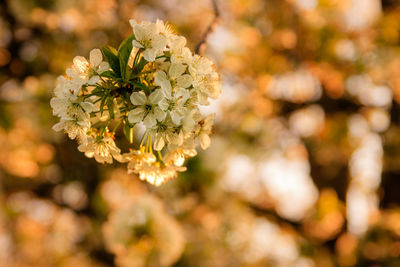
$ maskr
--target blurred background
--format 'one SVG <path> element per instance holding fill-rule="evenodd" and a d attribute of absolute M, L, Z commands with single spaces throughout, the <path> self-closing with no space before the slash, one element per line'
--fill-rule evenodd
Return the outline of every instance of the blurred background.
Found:
<path fill-rule="evenodd" d="M 50 128 L 58 121 L 52 114 L 49 103 L 57 76 L 62 75 L 76 55 L 88 56 L 90 50 L 107 44 L 116 46 L 133 31 L 127 20 L 154 20 L 158 18 L 169 21 L 193 50 L 216 15 L 211 1 L 169 0 L 5 0 L 0 5 L 0 266 L 325 266 L 400 266 L 400 2 L 392 0 L 218 0 L 219 22 L 209 36 L 204 55 L 212 59 L 221 75 L 223 93 L 204 112 L 217 114 L 211 147 L 186 163 L 188 171 L 180 174 L 178 178 L 159 187 L 152 186 L 127 173 L 123 164 L 102 165 L 78 152 L 76 143 Z"/>

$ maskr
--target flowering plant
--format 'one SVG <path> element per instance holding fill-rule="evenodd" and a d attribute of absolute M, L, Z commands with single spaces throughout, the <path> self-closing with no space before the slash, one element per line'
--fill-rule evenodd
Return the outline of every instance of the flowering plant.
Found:
<path fill-rule="evenodd" d="M 72 67 L 66 70 L 66 75 L 58 77 L 58 83 L 54 91 L 56 95 L 50 100 L 54 115 L 60 116 L 60 121 L 52 127 L 57 131 L 64 130 L 71 139 L 76 139 L 79 143 L 78 149 L 88 157 L 94 157 L 99 163 L 111 163 L 115 160 L 128 163 L 128 172 L 138 174 L 140 179 L 158 185 L 177 176 L 177 171 L 185 171 L 183 164 L 186 158 L 195 156 L 198 144 L 205 150 L 210 144 L 209 135 L 212 131 L 213 115 L 204 116 L 200 111 L 199 106 L 209 104 L 208 98 L 216 99 L 221 91 L 219 76 L 214 70 L 212 61 L 193 53 L 186 46 L 186 39 L 173 33 L 170 26 L 159 20 L 155 23 L 147 22 L 138 23 L 134 20 L 129 20 L 134 33 L 123 41 L 118 49 L 109 46 L 92 50 L 88 60 L 79 56 L 74 58 Z M 115 141 L 120 128 L 131 145 L 130 152 L 122 153 Z M 134 137 L 142 127 L 143 133 L 137 145 L 134 141 Z"/>

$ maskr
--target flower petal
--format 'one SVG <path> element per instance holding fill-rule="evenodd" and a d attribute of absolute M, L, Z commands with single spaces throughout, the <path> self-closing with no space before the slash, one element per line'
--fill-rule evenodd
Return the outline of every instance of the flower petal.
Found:
<path fill-rule="evenodd" d="M 143 117 L 144 117 L 145 113 L 144 109 L 140 107 L 137 108 L 132 110 L 131 110 L 128 115 L 128 121 L 131 123 L 137 123 L 141 121 L 142 121 Z"/>
<path fill-rule="evenodd" d="M 172 88 L 171 84 L 169 80 L 166 80 L 162 83 L 161 87 L 163 91 L 165 96 L 167 97 L 171 97 L 171 94 Z"/>
<path fill-rule="evenodd" d="M 145 94 L 141 92 L 133 92 L 130 97 L 131 103 L 138 106 L 143 105 L 147 102 L 147 98 Z"/>
<path fill-rule="evenodd" d="M 181 88 L 179 88 L 175 93 L 175 99 L 179 99 L 178 102 L 182 104 L 185 103 L 190 96 L 190 92 L 188 90 Z"/>
<path fill-rule="evenodd" d="M 74 67 L 77 71 L 81 72 L 81 73 L 86 71 L 88 69 L 89 65 L 87 59 L 81 56 L 76 56 L 73 60 Z"/>
<path fill-rule="evenodd" d="M 172 63 L 169 70 L 169 74 L 170 78 L 174 80 L 180 76 L 185 72 L 186 68 L 187 67 L 180 63 Z"/>
<path fill-rule="evenodd" d="M 156 35 L 152 41 L 152 46 L 153 48 L 158 50 L 162 50 L 166 47 L 167 43 L 167 39 L 162 35 Z"/>
<path fill-rule="evenodd" d="M 147 128 L 151 128 L 155 125 L 156 125 L 157 122 L 154 114 L 151 113 L 147 114 L 147 115 L 143 121 L 145 125 Z"/>
<path fill-rule="evenodd" d="M 163 71 L 157 71 L 155 75 L 155 79 L 154 80 L 155 84 L 158 84 L 156 85 L 161 86 L 163 82 L 167 80 L 167 76 L 165 72 Z"/>
<path fill-rule="evenodd" d="M 92 103 L 88 102 L 81 102 L 80 105 L 86 112 L 91 113 L 93 110 L 94 105 Z"/>
<path fill-rule="evenodd" d="M 191 86 L 192 84 L 193 79 L 190 75 L 186 74 L 184 74 L 176 79 L 176 83 L 177 87 L 183 88 L 187 88 Z"/>
<path fill-rule="evenodd" d="M 144 46 L 137 41 L 135 40 L 132 41 L 132 46 L 138 48 L 144 48 Z"/>
<path fill-rule="evenodd" d="M 65 122 L 61 121 L 59 122 L 54 125 L 53 125 L 52 129 L 57 132 L 58 132 L 64 129 L 64 123 Z"/>
<path fill-rule="evenodd" d="M 143 27 L 139 25 L 135 25 L 134 30 L 135 38 L 138 42 L 142 41 L 146 39 L 147 32 L 146 31 Z"/>
<path fill-rule="evenodd" d="M 163 137 L 161 136 L 163 135 L 159 135 L 157 136 L 156 136 L 154 144 L 154 148 L 156 151 L 160 151 L 165 146 L 165 142 Z"/>
<path fill-rule="evenodd" d="M 89 59 L 91 67 L 95 67 L 99 66 L 103 59 L 102 54 L 100 49 L 94 49 L 90 51 Z"/>
<path fill-rule="evenodd" d="M 181 121 L 182 117 L 180 113 L 179 115 L 179 112 L 175 110 L 174 110 L 170 112 L 170 115 L 173 122 L 174 123 L 177 125 L 179 125 Z"/>
<path fill-rule="evenodd" d="M 149 62 L 153 62 L 155 60 L 156 56 L 156 50 L 154 49 L 149 49 L 149 48 L 144 51 L 143 50 L 143 55 L 144 59 L 148 61 Z"/>
<path fill-rule="evenodd" d="M 200 143 L 201 147 L 203 150 L 207 149 L 210 145 L 211 141 L 209 135 L 204 133 L 203 132 L 200 136 Z"/>
<path fill-rule="evenodd" d="M 164 111 L 168 109 L 169 105 L 167 99 L 165 99 L 165 98 L 161 100 L 158 104 L 159 108 Z"/>
<path fill-rule="evenodd" d="M 133 28 L 137 27 L 135 26 L 138 25 L 137 21 L 134 19 L 130 19 L 129 22 L 132 28 Z"/>
<path fill-rule="evenodd" d="M 98 67 L 97 72 L 97 73 L 101 74 L 102 73 L 110 68 L 109 63 L 104 61 L 103 62 L 102 61 Z"/>
<path fill-rule="evenodd" d="M 162 121 L 166 116 L 166 113 L 159 108 L 160 107 L 155 107 L 154 110 L 154 114 L 156 118 L 158 121 Z"/>
<path fill-rule="evenodd" d="M 97 75 L 92 77 L 88 80 L 88 84 L 90 85 L 93 85 L 97 83 L 100 79 L 101 78 Z"/>
<path fill-rule="evenodd" d="M 162 91 L 163 90 L 158 89 L 156 90 L 152 93 L 150 94 L 149 99 L 148 97 L 150 103 L 154 104 L 158 104 L 164 97 Z"/>

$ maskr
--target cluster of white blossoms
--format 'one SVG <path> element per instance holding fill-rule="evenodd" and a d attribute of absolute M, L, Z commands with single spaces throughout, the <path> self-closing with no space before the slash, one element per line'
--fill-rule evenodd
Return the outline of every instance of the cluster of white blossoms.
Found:
<path fill-rule="evenodd" d="M 216 99 L 221 92 L 219 76 L 215 71 L 211 61 L 193 53 L 186 46 L 186 39 L 173 33 L 170 26 L 159 20 L 155 23 L 147 22 L 138 23 L 134 20 L 130 20 L 134 33 L 123 41 L 118 49 L 107 46 L 100 49 L 95 49 L 90 52 L 89 61 L 83 57 L 75 57 L 71 68 L 67 69 L 65 76 L 60 76 L 51 103 L 54 115 L 60 116 L 60 121 L 52 128 L 57 131 L 65 131 L 71 139 L 76 139 L 80 144 L 78 149 L 88 157 L 94 157 L 99 163 L 111 163 L 115 160 L 128 163 L 128 172 L 137 174 L 141 179 L 157 185 L 175 177 L 178 171 L 185 171 L 183 165 L 186 158 L 195 156 L 198 144 L 205 150 L 210 144 L 210 134 L 212 130 L 214 114 L 206 116 L 200 112 L 199 106 L 209 104 L 208 98 Z M 123 132 L 131 144 L 130 152 L 122 153 L 116 143 L 119 132 Z M 135 144 L 133 138 L 136 124 L 146 128 L 139 144 Z"/>

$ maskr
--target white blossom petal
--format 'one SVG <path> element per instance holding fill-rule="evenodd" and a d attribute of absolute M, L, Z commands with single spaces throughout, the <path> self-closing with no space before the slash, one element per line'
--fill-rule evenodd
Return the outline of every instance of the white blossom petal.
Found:
<path fill-rule="evenodd" d="M 164 111 L 168 109 L 169 105 L 167 99 L 165 99 L 165 98 L 161 100 L 158 104 L 159 108 Z"/>
<path fill-rule="evenodd" d="M 87 59 L 81 56 L 75 56 L 73 60 L 74 67 L 80 72 L 84 72 L 88 69 L 89 65 Z"/>
<path fill-rule="evenodd" d="M 131 103 L 134 105 L 139 105 L 137 106 L 143 105 L 147 102 L 147 98 L 145 94 L 141 92 L 133 92 L 130 97 Z"/>
<path fill-rule="evenodd" d="M 149 62 L 153 62 L 155 60 L 156 56 L 156 50 L 154 49 L 145 49 L 147 50 L 143 51 L 143 55 L 144 59 L 148 61 Z"/>
<path fill-rule="evenodd" d="M 165 142 L 163 137 L 161 136 L 163 135 L 159 135 L 157 136 L 156 136 L 154 144 L 154 148 L 156 151 L 160 151 L 165 146 Z"/>
<path fill-rule="evenodd" d="M 169 74 L 170 78 L 174 80 L 180 76 L 185 72 L 186 68 L 187 67 L 180 63 L 172 63 L 169 70 Z"/>
<path fill-rule="evenodd" d="M 154 80 L 155 84 L 158 84 L 156 85 L 161 86 L 164 81 L 168 81 L 166 73 L 163 71 L 157 71 L 155 75 L 155 79 Z"/>
<path fill-rule="evenodd" d="M 110 68 L 109 63 L 105 61 L 103 61 L 103 63 L 102 61 L 98 67 L 97 72 L 98 73 L 100 74 L 106 71 Z"/>
<path fill-rule="evenodd" d="M 144 46 L 137 41 L 135 40 L 132 41 L 132 46 L 138 48 L 144 48 Z"/>
<path fill-rule="evenodd" d="M 190 75 L 186 74 L 184 74 L 176 79 L 176 83 L 177 87 L 183 88 L 187 88 L 191 86 L 193 81 L 193 79 Z"/>
<path fill-rule="evenodd" d="M 91 67 L 95 67 L 99 66 L 103 59 L 102 54 L 100 49 L 94 49 L 90 51 L 89 59 Z"/>
<path fill-rule="evenodd" d="M 166 113 L 159 108 L 160 107 L 155 107 L 154 110 L 154 114 L 156 118 L 158 121 L 162 121 L 166 116 Z"/>
<path fill-rule="evenodd" d="M 128 115 L 128 121 L 131 123 L 136 123 L 141 122 L 145 114 L 145 111 L 141 106 L 130 111 Z"/>
<path fill-rule="evenodd" d="M 150 94 L 149 98 L 148 98 L 150 103 L 154 104 L 158 104 L 163 98 L 164 97 L 162 91 L 158 89 L 156 90 Z"/>
<path fill-rule="evenodd" d="M 92 77 L 88 80 L 88 84 L 90 85 L 93 85 L 97 83 L 100 79 L 101 78 L 97 75 Z"/>
<path fill-rule="evenodd" d="M 94 105 L 92 103 L 88 102 L 81 102 L 80 105 L 86 112 L 91 113 L 93 110 Z"/>
<path fill-rule="evenodd" d="M 146 39 L 146 35 L 147 35 L 146 31 L 142 26 L 138 25 L 137 24 L 134 28 L 135 39 L 139 42 L 140 42 Z"/>
<path fill-rule="evenodd" d="M 167 39 L 163 36 L 161 35 L 157 35 L 152 41 L 152 46 L 153 48 L 158 50 L 162 50 L 166 47 L 167 43 Z"/>
<path fill-rule="evenodd" d="M 150 113 L 148 113 L 144 120 L 143 121 L 143 122 L 147 128 L 151 128 L 156 125 L 157 122 L 154 114 Z"/>
<path fill-rule="evenodd" d="M 210 146 L 211 140 L 208 134 L 202 133 L 200 136 L 200 144 L 202 149 L 206 149 Z"/>
<path fill-rule="evenodd" d="M 137 27 L 135 26 L 138 25 L 137 21 L 134 19 L 130 19 L 129 22 L 132 28 L 133 28 Z"/>
<path fill-rule="evenodd" d="M 170 115 L 173 122 L 174 123 L 177 125 L 179 125 L 183 116 L 180 114 L 179 113 L 177 110 L 174 110 L 170 112 Z"/>
<path fill-rule="evenodd" d="M 63 122 L 59 122 L 57 123 L 54 125 L 53 125 L 52 129 L 57 132 L 64 130 L 64 124 Z"/>

